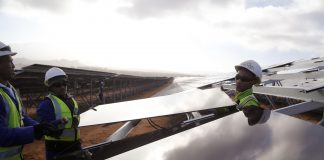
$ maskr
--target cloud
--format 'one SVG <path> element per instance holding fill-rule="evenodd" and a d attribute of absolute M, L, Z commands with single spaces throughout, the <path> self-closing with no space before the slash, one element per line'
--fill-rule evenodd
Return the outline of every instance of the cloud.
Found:
<path fill-rule="evenodd" d="M 68 2 L 65 1 L 55 0 L 46 1 L 42 0 L 15 0 L 25 6 L 30 7 L 37 8 L 41 8 L 46 9 L 53 10 L 55 11 L 60 10 L 65 7 L 65 6 Z"/>
<path fill-rule="evenodd" d="M 52 0 L 48 1 L 40 0 L 12 0 L 8 1 L 0 0 L 0 5 L 1 3 L 2 8 L 9 7 L 9 10 L 14 10 L 19 11 L 23 9 L 25 11 L 32 11 L 43 10 L 57 13 L 60 12 L 65 11 L 69 9 L 69 7 L 73 1 L 74 0 L 63 0 L 65 1 L 57 0 Z"/>
<path fill-rule="evenodd" d="M 0 0 L 0 20 L 2 27 L 0 34 L 2 40 L 11 43 L 39 42 L 46 43 L 59 42 L 66 43 L 65 47 L 42 47 L 45 45 L 39 45 L 32 49 L 33 54 L 37 47 L 40 53 L 65 53 L 62 51 L 68 50 L 70 54 L 61 54 L 64 58 L 85 59 L 80 62 L 89 62 L 89 58 L 78 56 L 86 50 L 95 50 L 94 54 L 99 55 L 94 57 L 90 64 L 108 64 L 100 58 L 100 54 L 110 53 L 116 57 L 125 53 L 149 57 L 153 57 L 151 62 L 145 65 L 146 69 L 160 63 L 154 61 L 154 57 L 165 57 L 161 55 L 175 55 L 171 60 L 167 60 L 170 67 L 185 70 L 211 70 L 217 69 L 221 70 L 232 71 L 232 65 L 246 59 L 254 59 L 262 62 L 266 56 L 277 57 L 276 62 L 298 57 L 309 58 L 314 55 L 319 56 L 324 56 L 324 20 L 324 0 L 312 0 L 312 4 L 307 0 L 177 0 L 121 0 L 117 1 L 95 0 L 52 0 L 48 1 L 40 0 Z M 122 58 L 116 58 L 111 64 L 120 65 Z M 48 59 L 53 57 L 42 54 L 35 57 L 43 57 Z M 179 67 L 178 62 L 182 61 L 186 58 L 184 64 Z M 132 67 L 130 63 L 136 63 L 132 61 L 124 65 Z M 202 61 L 200 65 L 189 65 Z M 222 59 L 229 61 L 220 61 L 220 54 Z M 71 46 L 67 43 L 77 44 Z M 94 45 L 81 45 L 85 43 Z M 282 54 L 289 58 L 283 58 Z"/>
<path fill-rule="evenodd" d="M 198 19 L 198 23 L 204 23 L 214 26 L 215 34 L 223 43 L 234 45 L 258 52 L 264 52 L 268 50 L 275 50 L 285 52 L 293 50 L 308 52 L 314 52 L 319 53 L 319 51 L 324 49 L 324 32 L 323 34 L 324 23 L 322 19 L 324 16 L 324 3 L 320 0 L 314 0 L 311 5 L 308 1 L 302 0 L 231 0 L 227 1 L 219 0 L 203 0 L 199 1 L 189 0 L 157 0 L 153 1 L 149 0 L 132 0 L 129 6 L 120 8 L 119 11 L 133 18 L 143 19 L 148 18 L 162 19 L 163 16 L 182 17 L 190 17 L 194 19 Z"/>
<path fill-rule="evenodd" d="M 173 11 L 177 11 L 191 8 L 194 4 L 199 2 L 192 0 L 176 0 L 178 1 L 170 0 L 153 0 L 155 1 L 149 0 L 134 0 L 131 6 L 126 7 L 122 7 L 119 9 L 121 12 L 126 14 L 132 17 L 139 18 L 143 18 L 160 16 L 169 12 Z"/>
<path fill-rule="evenodd" d="M 157 0 L 151 1 L 153 0 L 133 0 L 132 2 L 131 0 L 131 5 L 126 7 L 121 7 L 119 10 L 123 13 L 131 17 L 139 18 L 143 18 L 156 17 L 170 15 L 175 15 L 182 12 L 189 13 L 199 11 L 199 7 L 203 4 L 207 4 L 221 7 L 225 7 L 234 1 L 238 1 L 236 0 L 202 0 L 198 1 L 194 0 Z"/>
<path fill-rule="evenodd" d="M 226 6 L 230 5 L 231 4 L 240 2 L 240 0 L 225 0 L 227 1 L 221 0 L 209 0 L 212 4 L 223 7 Z M 208 3 L 208 0 L 207 1 Z"/>
<path fill-rule="evenodd" d="M 291 5 L 293 3 L 292 0 L 246 0 L 246 2 L 245 0 L 246 8 L 255 7 L 266 7 L 270 6 L 277 7 L 285 7 Z"/>
<path fill-rule="evenodd" d="M 317 28 L 315 29 L 324 29 L 324 20 L 323 22 L 324 14 L 324 6 L 321 10 L 317 10 L 309 12 L 310 13 L 306 13 L 302 15 L 301 14 L 301 19 L 302 19 L 307 22 L 309 23 L 313 23 Z"/>
<path fill-rule="evenodd" d="M 275 49 L 279 51 L 284 51 L 297 50 L 307 52 L 318 52 L 324 49 L 323 45 L 324 37 L 323 29 L 324 23 L 321 19 L 324 15 L 324 7 L 320 7 L 321 3 L 317 6 L 312 6 L 304 7 L 304 1 L 301 2 L 287 5 L 284 7 L 281 6 L 265 5 L 265 7 L 252 7 L 244 9 L 240 8 L 235 14 L 233 10 L 233 16 L 220 19 L 216 16 L 208 17 L 215 28 L 222 31 L 227 36 L 228 36 L 231 42 L 248 49 L 257 51 L 257 52 Z"/>
<path fill-rule="evenodd" d="M 277 18 L 273 17 L 267 20 L 265 16 L 265 21 L 270 21 L 264 23 L 268 26 L 257 28 L 260 25 L 248 25 L 246 29 L 250 34 L 245 36 L 249 43 L 255 42 L 263 44 L 265 49 L 271 49 L 270 47 L 285 51 L 295 49 L 303 51 L 311 51 L 316 52 L 324 49 L 321 41 L 324 37 L 323 30 L 319 23 L 323 23 L 318 19 L 312 16 L 312 18 L 309 17 L 309 13 L 305 13 L 296 11 L 287 10 L 281 12 L 281 15 L 277 13 Z M 271 12 L 274 15 L 276 15 L 274 8 Z M 254 24 L 259 22 L 254 21 Z"/>

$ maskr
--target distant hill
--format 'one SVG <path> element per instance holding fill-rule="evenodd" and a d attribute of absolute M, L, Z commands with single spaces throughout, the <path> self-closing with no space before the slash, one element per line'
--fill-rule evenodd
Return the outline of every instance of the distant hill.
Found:
<path fill-rule="evenodd" d="M 23 58 L 14 58 L 14 63 L 16 67 L 16 69 L 20 69 L 23 67 L 34 64 L 41 64 L 57 66 L 65 67 L 82 69 L 98 71 L 108 72 L 120 74 L 131 75 L 137 76 L 152 77 L 158 77 L 162 76 L 171 77 L 193 76 L 202 76 L 200 75 L 192 75 L 179 73 L 175 73 L 169 72 L 171 73 L 163 72 L 151 72 L 141 71 L 121 70 L 117 70 L 101 67 L 96 67 L 90 66 L 83 64 L 78 61 L 74 60 L 68 60 L 64 59 L 56 60 L 34 60 Z"/>

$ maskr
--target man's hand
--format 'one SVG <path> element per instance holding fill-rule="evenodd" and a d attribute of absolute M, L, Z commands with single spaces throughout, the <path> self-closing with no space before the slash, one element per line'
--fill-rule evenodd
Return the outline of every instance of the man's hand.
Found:
<path fill-rule="evenodd" d="M 41 123 L 33 126 L 34 128 L 34 136 L 36 139 L 40 139 L 45 135 L 50 135 L 54 132 L 58 130 L 57 127 L 56 128 L 53 124 L 44 122 L 45 123 Z"/>

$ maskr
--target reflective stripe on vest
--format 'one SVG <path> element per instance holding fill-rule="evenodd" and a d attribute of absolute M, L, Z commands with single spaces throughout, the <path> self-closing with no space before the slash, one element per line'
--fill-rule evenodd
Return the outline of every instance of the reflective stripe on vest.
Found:
<path fill-rule="evenodd" d="M 80 117 L 78 114 L 78 106 L 76 101 L 75 101 L 73 97 L 72 99 L 74 106 L 74 110 L 72 114 L 69 108 L 62 100 L 57 97 L 53 95 L 48 95 L 47 97 L 50 99 L 53 105 L 55 113 L 56 121 L 65 117 L 68 118 L 68 123 L 64 125 L 65 124 L 62 124 L 58 126 L 60 129 L 64 129 L 61 135 L 58 139 L 53 137 L 47 136 L 45 136 L 46 141 L 47 140 L 64 141 L 74 141 L 80 139 L 80 133 L 79 128 L 76 129 L 72 127 L 73 116 L 74 117 L 78 119 L 78 121 L 80 121 Z"/>
<path fill-rule="evenodd" d="M 75 130 L 73 129 L 74 130 L 68 129 L 64 129 L 62 135 L 61 136 L 69 137 L 73 136 L 74 138 L 75 134 Z M 79 132 L 77 134 L 79 135 L 80 134 L 80 130 L 78 128 L 77 132 Z"/>
<path fill-rule="evenodd" d="M 242 102 L 240 103 L 238 103 L 240 104 L 235 107 L 239 110 L 242 110 L 245 105 L 251 100 L 255 99 L 256 101 L 256 97 L 254 95 L 250 95 L 250 96 L 243 98 Z"/>
<path fill-rule="evenodd" d="M 16 106 L 16 105 L 9 95 L 1 88 L 0 89 L 0 95 L 1 95 L 3 99 L 5 104 L 5 108 L 7 115 L 8 128 L 18 128 L 23 126 L 22 107 L 20 99 L 15 89 L 13 89 L 14 93 L 16 97 L 16 100 L 18 104 L 18 106 Z M 21 158 L 22 145 L 17 145 L 19 146 L 5 147 L 0 147 L 0 159 L 9 160 L 20 160 Z"/>
<path fill-rule="evenodd" d="M 21 159 L 21 155 L 20 154 L 22 151 L 22 146 L 16 146 L 14 147 L 6 147 L 7 150 L 4 152 L 0 152 L 0 159 L 3 160 L 19 160 Z M 3 148 L 5 147 L 0 147 Z"/>

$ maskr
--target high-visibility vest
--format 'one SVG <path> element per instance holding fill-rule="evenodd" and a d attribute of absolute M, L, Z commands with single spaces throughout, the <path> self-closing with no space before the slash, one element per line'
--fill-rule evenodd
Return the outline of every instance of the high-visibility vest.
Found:
<path fill-rule="evenodd" d="M 7 114 L 6 119 L 7 117 L 8 127 L 9 128 L 18 128 L 23 126 L 24 124 L 23 125 L 22 107 L 20 99 L 15 89 L 13 88 L 14 93 L 16 97 L 16 100 L 18 104 L 18 106 L 17 106 L 7 93 L 1 88 L 0 89 L 0 94 L 4 101 L 5 105 L 5 107 L 4 105 Z M 3 160 L 21 160 L 22 158 L 21 154 L 22 150 L 22 145 L 16 145 L 18 146 L 4 147 L 0 147 L 0 159 Z"/>
<path fill-rule="evenodd" d="M 55 113 L 56 120 L 59 120 L 65 117 L 68 119 L 68 123 L 59 125 L 59 129 L 63 129 L 63 132 L 59 138 L 55 138 L 50 136 L 45 136 L 45 140 L 64 141 L 75 141 L 80 139 L 80 132 L 79 128 L 73 128 L 72 125 L 73 117 L 78 119 L 78 121 L 80 121 L 80 117 L 78 113 L 78 107 L 77 103 L 73 97 L 72 100 L 74 105 L 74 109 L 72 114 L 66 103 L 59 98 L 51 94 L 47 96 L 51 101 L 53 105 Z"/>
<path fill-rule="evenodd" d="M 259 107 L 260 105 L 258 101 L 254 95 L 253 94 L 252 89 L 249 89 L 243 92 L 238 93 L 236 97 L 235 98 L 234 97 L 235 101 L 238 101 L 238 104 L 237 109 L 241 110 L 245 107 L 249 107 L 253 106 L 255 107 Z"/>
<path fill-rule="evenodd" d="M 255 96 L 253 95 L 249 95 L 249 96 L 242 98 L 239 103 L 236 107 L 238 110 L 242 110 L 244 107 L 253 106 L 258 107 L 259 105 L 259 104 Z"/>

